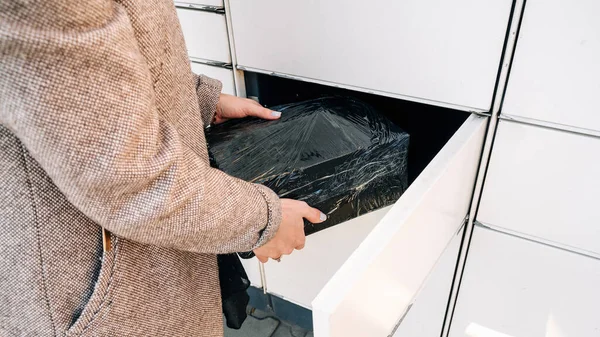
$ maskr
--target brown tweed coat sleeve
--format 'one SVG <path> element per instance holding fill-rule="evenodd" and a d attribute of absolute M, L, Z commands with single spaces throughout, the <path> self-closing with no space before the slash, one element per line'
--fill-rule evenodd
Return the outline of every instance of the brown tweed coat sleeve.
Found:
<path fill-rule="evenodd" d="M 210 125 L 212 122 L 216 112 L 216 104 L 213 99 L 206 99 L 209 97 L 215 97 L 215 93 L 220 93 L 222 89 L 222 84 L 218 80 L 212 79 L 206 76 L 193 74 L 195 80 L 197 96 L 202 118 L 203 125 Z"/>
<path fill-rule="evenodd" d="M 269 189 L 239 180 L 209 167 L 202 127 L 213 117 L 221 86 L 219 82 L 202 76 L 195 79 L 189 69 L 178 68 L 176 61 L 185 57 L 177 53 L 179 40 L 158 45 L 154 34 L 150 39 L 143 13 L 128 13 L 136 8 L 108 0 L 58 0 L 54 1 L 2 1 L 0 5 L 0 122 L 15 134 L 68 200 L 90 218 L 117 235 L 139 242 L 197 252 L 218 253 L 250 250 L 263 244 L 274 235 L 281 218 L 279 198 Z M 198 92 L 197 105 L 187 104 L 187 95 Z M 172 82 L 179 86 L 176 90 L 163 84 Z M 176 99 L 177 91 L 183 92 L 183 98 Z"/>

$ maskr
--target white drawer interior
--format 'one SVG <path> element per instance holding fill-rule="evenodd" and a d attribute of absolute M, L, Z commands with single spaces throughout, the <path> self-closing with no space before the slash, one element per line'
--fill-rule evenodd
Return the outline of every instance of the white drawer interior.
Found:
<path fill-rule="evenodd" d="M 311 302 L 362 241 L 390 209 L 390 207 L 386 207 L 308 236 L 305 248 L 283 258 L 281 263 L 270 262 L 265 265 L 268 291 L 289 301 L 307 308 L 311 308 Z"/>
<path fill-rule="evenodd" d="M 195 58 L 203 60 L 216 61 L 231 64 L 231 58 L 225 16 L 222 14 L 205 11 L 191 9 L 177 8 L 177 12 L 181 25 L 189 56 L 193 59 Z"/>
<path fill-rule="evenodd" d="M 511 9 L 511 0 L 480 1 L 476 0 L 406 0 L 402 1 L 388 0 L 360 1 L 330 0 L 322 2 L 266 0 L 231 0 L 231 17 L 238 64 L 244 67 L 302 77 L 306 79 L 353 87 L 355 90 L 376 91 L 384 95 L 398 95 L 409 100 L 426 101 L 430 104 L 459 106 L 463 110 L 489 110 L 491 103 Z"/>
<path fill-rule="evenodd" d="M 193 62 L 191 64 L 192 71 L 197 74 L 202 74 L 212 78 L 217 79 L 221 81 L 223 85 L 222 92 L 228 94 L 232 95 L 236 95 L 233 71 L 230 69 Z"/>
<path fill-rule="evenodd" d="M 597 288 L 600 283 L 600 260 L 587 257 L 476 226 L 473 235 L 449 336 L 454 337 L 494 336 L 503 337 L 532 336 L 568 336 L 587 337 L 598 336 L 600 325 L 598 318 L 600 311 L 600 293 Z"/>
<path fill-rule="evenodd" d="M 600 186 L 600 162 L 597 155 L 600 151 L 600 138 L 593 137 L 501 120 L 499 124 L 489 166 L 477 220 L 489 225 L 524 235 L 600 256 L 600 214 L 597 209 Z"/>

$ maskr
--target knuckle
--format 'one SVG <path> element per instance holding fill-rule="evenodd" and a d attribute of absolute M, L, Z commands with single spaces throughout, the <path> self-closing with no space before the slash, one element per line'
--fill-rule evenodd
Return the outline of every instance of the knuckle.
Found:
<path fill-rule="evenodd" d="M 279 246 L 275 253 L 277 256 L 277 257 L 281 255 L 286 251 L 287 247 L 283 245 L 282 245 L 280 246 Z"/>
<path fill-rule="evenodd" d="M 270 249 L 266 251 L 261 253 L 261 254 L 263 257 L 268 258 L 274 255 L 275 253 L 276 255 L 276 251 L 274 249 Z"/>

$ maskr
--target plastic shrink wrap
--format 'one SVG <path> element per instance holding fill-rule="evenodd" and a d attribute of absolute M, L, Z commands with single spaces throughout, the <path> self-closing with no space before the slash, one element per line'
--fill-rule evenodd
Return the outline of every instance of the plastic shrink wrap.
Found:
<path fill-rule="evenodd" d="M 305 201 L 328 215 L 328 220 L 321 224 L 312 224 L 305 221 L 305 231 L 307 235 L 338 224 L 371 211 L 393 204 L 407 188 L 407 158 L 409 135 L 367 104 L 352 98 L 342 97 L 327 97 L 308 101 L 277 106 L 270 108 L 283 114 L 279 120 L 269 121 L 252 118 L 231 121 L 211 127 L 207 134 L 212 165 L 233 176 L 269 187 L 281 197 Z"/>

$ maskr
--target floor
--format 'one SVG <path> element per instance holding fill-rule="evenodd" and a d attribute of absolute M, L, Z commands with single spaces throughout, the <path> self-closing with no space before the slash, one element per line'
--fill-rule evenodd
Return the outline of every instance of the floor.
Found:
<path fill-rule="evenodd" d="M 249 307 L 248 312 L 248 317 L 244 322 L 240 330 L 236 330 L 225 328 L 225 337 L 313 337 L 313 333 L 290 323 L 279 319 L 271 313 Z"/>

